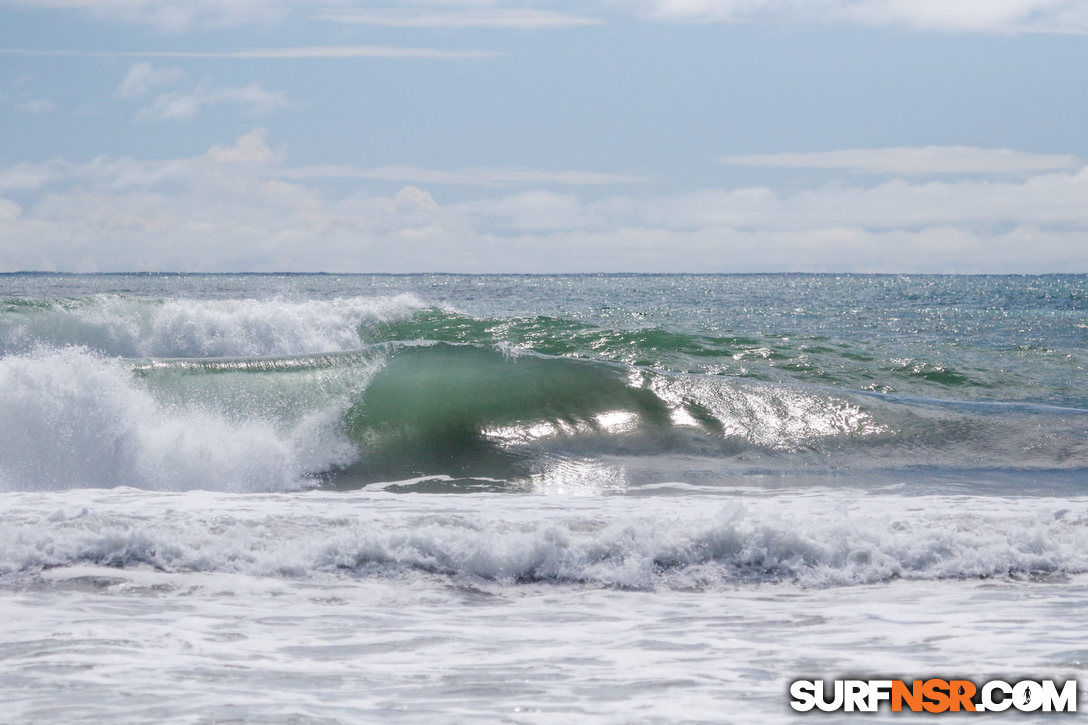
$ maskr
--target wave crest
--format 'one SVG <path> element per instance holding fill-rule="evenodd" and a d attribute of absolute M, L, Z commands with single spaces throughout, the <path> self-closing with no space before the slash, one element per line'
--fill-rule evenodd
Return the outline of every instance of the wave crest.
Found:
<path fill-rule="evenodd" d="M 234 415 L 199 403 L 172 403 L 156 398 L 133 377 L 131 367 L 120 360 L 103 358 L 82 348 L 68 348 L 0 359 L 0 488 L 26 490 L 126 486 L 165 490 L 200 488 L 237 491 L 293 489 L 308 485 L 308 474 L 352 461 L 356 449 L 338 433 L 342 406 L 334 403 L 308 411 L 290 423 L 260 416 Z"/>
<path fill-rule="evenodd" d="M 151 567 L 171 572 L 221 572 L 273 577 L 396 576 L 414 573 L 504 585 L 535 582 L 643 589 L 790 583 L 813 587 L 868 584 L 899 578 L 918 580 L 1073 575 L 1088 571 L 1088 510 L 1084 498 L 1068 503 L 1080 511 L 1058 510 L 1043 502 L 949 497 L 884 497 L 868 500 L 864 515 L 848 512 L 855 500 L 850 493 L 813 492 L 797 497 L 752 497 L 743 504 L 718 505 L 708 513 L 707 502 L 672 499 L 666 512 L 652 499 L 617 500 L 608 507 L 570 502 L 562 509 L 534 505 L 547 498 L 474 497 L 469 507 L 458 497 L 429 497 L 411 502 L 392 494 L 370 494 L 237 500 L 221 495 L 153 501 L 143 493 L 104 492 L 109 504 L 79 502 L 81 507 L 68 511 L 35 510 L 30 500 L 0 535 L 0 572 L 27 574 L 53 567 L 89 564 L 122 568 Z M 330 505 L 340 513 L 330 518 Z"/>
<path fill-rule="evenodd" d="M 409 316 L 424 305 L 415 295 L 404 294 L 391 297 L 363 297 L 299 301 L 283 299 L 181 300 L 163 301 L 105 295 L 34 305 L 7 303 L 0 318 L 0 353 L 26 352 L 43 343 L 57 348 L 66 345 L 81 345 L 106 355 L 135 358 L 152 357 L 208 358 L 215 357 L 245 357 L 340 352 L 360 348 L 370 328 Z"/>

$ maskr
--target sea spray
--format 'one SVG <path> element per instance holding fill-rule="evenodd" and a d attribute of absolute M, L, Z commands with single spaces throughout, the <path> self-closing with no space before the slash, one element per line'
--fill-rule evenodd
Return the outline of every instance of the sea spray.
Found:
<path fill-rule="evenodd" d="M 334 404 L 307 411 L 289 426 L 270 419 L 215 410 L 192 401 L 187 404 L 162 402 L 136 379 L 128 363 L 71 347 L 0 358 L 0 486 L 24 490 L 127 486 L 164 490 L 199 488 L 236 491 L 290 489 L 313 485 L 307 475 L 352 461 L 355 448 L 338 434 L 341 406 Z"/>

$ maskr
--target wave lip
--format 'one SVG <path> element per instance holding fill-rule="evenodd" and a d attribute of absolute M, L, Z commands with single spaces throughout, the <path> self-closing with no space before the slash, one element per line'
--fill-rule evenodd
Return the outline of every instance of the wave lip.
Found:
<path fill-rule="evenodd" d="M 192 358 L 281 356 L 350 351 L 366 342 L 367 331 L 389 322 L 405 318 L 425 305 L 414 295 L 404 294 L 391 297 L 363 297 L 298 301 L 279 298 L 218 300 L 177 299 L 165 301 L 104 295 L 30 305 L 9 303 L 0 306 L 0 353 L 26 352 L 42 345 L 57 347 L 68 345 L 83 346 L 106 355 L 133 358 Z"/>

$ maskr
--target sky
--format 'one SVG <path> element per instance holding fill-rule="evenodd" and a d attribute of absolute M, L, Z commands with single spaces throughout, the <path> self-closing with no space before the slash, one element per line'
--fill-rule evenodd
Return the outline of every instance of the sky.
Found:
<path fill-rule="evenodd" d="M 1083 0 L 587 0 L 581 3 L 487 0 L 0 0 L 0 271 L 361 272 L 751 272 L 1016 273 L 1088 272 L 1088 3 Z"/>

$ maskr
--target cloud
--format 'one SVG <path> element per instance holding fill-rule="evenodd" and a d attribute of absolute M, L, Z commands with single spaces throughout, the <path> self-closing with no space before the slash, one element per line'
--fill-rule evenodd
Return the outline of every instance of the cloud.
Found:
<path fill-rule="evenodd" d="M 339 0 L 0 0 L 0 5 L 28 8 L 78 11 L 106 21 L 143 25 L 173 33 L 194 27 L 218 27 L 281 23 L 291 19 L 314 18 L 346 23 L 412 28 L 559 28 L 595 24 L 597 19 L 581 14 L 565 12 L 548 3 L 459 0 L 412 2 L 393 0 L 359 10 Z M 786 22 L 851 23 L 872 26 L 900 26 L 929 30 L 959 32 L 1035 32 L 1088 34 L 1088 5 L 1081 0 L 611 0 L 600 7 L 627 8 L 647 20 L 669 22 Z"/>
<path fill-rule="evenodd" d="M 477 222 L 481 227 L 496 230 L 519 232 L 530 232 L 578 230 L 600 228 L 604 220 L 595 216 L 575 195 L 536 190 L 514 194 L 500 199 L 486 199 L 458 204 L 451 208 L 452 213 L 463 215 Z"/>
<path fill-rule="evenodd" d="M 1075 155 L 1061 154 L 1039 154 L 1020 152 L 1007 149 L 990 149 L 956 146 L 948 147 L 928 146 L 920 147 L 865 149 L 851 149 L 821 152 L 726 156 L 721 158 L 721 162 L 727 165 L 784 168 L 800 168 L 847 171 L 861 173 L 910 176 L 949 174 L 973 174 L 1014 175 L 1074 169 L 1081 167 L 1081 161 Z"/>
<path fill-rule="evenodd" d="M 570 185 L 583 186 L 642 183 L 649 181 L 646 177 L 630 175 L 575 171 L 549 171 L 515 168 L 473 168 L 451 171 L 428 169 L 410 166 L 388 166 L 368 168 L 338 165 L 300 167 L 283 171 L 283 176 L 295 179 L 354 179 L 379 180 L 418 184 L 439 184 L 481 186 L 498 186 L 520 184 Z"/>
<path fill-rule="evenodd" d="M 886 230 L 954 226 L 984 231 L 1026 224 L 1088 228 L 1088 166 L 1074 171 L 1036 175 L 1021 181 L 966 180 L 916 183 L 897 178 L 872 187 L 845 186 L 838 182 L 789 194 L 759 187 L 734 190 L 709 189 L 675 194 L 647 200 L 612 198 L 586 205 L 588 211 L 613 221 L 680 230 L 716 228 L 794 231 L 841 227 Z"/>
<path fill-rule="evenodd" d="M 205 26 L 223 26 L 273 22 L 286 16 L 292 3 L 286 0 L 1 0 L 3 5 L 41 9 L 70 10 L 83 12 L 104 20 L 151 26 L 165 31 L 178 31 L 194 25 Z"/>
<path fill-rule="evenodd" d="M 234 105 L 244 107 L 253 112 L 265 112 L 288 105 L 284 93 L 265 90 L 260 83 L 252 83 L 243 87 L 198 85 L 192 92 L 173 92 L 162 94 L 154 98 L 150 104 L 139 111 L 137 117 L 142 119 L 165 120 L 177 120 L 191 118 L 205 108 L 223 105 Z"/>
<path fill-rule="evenodd" d="M 40 188 L 56 178 L 58 174 L 58 169 L 54 168 L 55 164 L 40 164 L 20 163 L 0 168 L 0 194 L 15 191 L 32 191 Z"/>
<path fill-rule="evenodd" d="M 412 28 L 458 28 L 481 27 L 506 28 L 560 28 L 597 24 L 598 19 L 557 11 L 551 8 L 503 7 L 497 3 L 462 2 L 444 3 L 445 8 L 435 8 L 433 3 L 390 2 L 381 7 L 356 10 L 334 0 L 1 0 L 0 5 L 83 12 L 105 21 L 144 25 L 173 33 L 193 27 L 218 27 L 277 23 L 293 17 L 313 17 L 334 22 Z"/>
<path fill-rule="evenodd" d="M 0 166 L 0 189 L 21 190 L 19 202 L 0 203 L 0 265 L 4 269 L 236 271 L 464 271 L 469 272 L 712 271 L 1046 272 L 1088 270 L 1088 166 L 1025 176 L 917 182 L 899 178 L 864 187 L 835 183 L 787 193 L 764 187 L 695 190 L 681 193 L 588 195 L 598 186 L 561 191 L 530 188 L 502 194 L 483 186 L 479 196 L 457 203 L 444 203 L 421 183 L 406 183 L 387 196 L 327 189 L 312 176 L 288 165 L 284 151 L 270 147 L 264 130 L 258 129 L 197 156 L 156 161 L 102 157 L 83 163 L 57 162 Z"/>
<path fill-rule="evenodd" d="M 185 72 L 179 69 L 173 68 L 156 67 L 146 62 L 140 62 L 132 65 L 126 73 L 118 87 L 117 94 L 119 98 L 130 98 L 143 95 L 157 88 L 174 84 L 184 80 L 186 76 Z"/>
<path fill-rule="evenodd" d="M 361 45 L 338 45 L 334 46 L 294 46 L 275 48 L 247 49 L 223 51 L 111 51 L 57 50 L 14 48 L 0 48 L 0 55 L 52 57 L 129 58 L 190 59 L 244 59 L 255 60 L 278 59 L 442 59 L 453 60 L 487 58 L 504 54 L 500 52 L 476 50 L 454 50 L 412 47 Z"/>
<path fill-rule="evenodd" d="M 32 114 L 48 113 L 56 110 L 56 106 L 51 100 L 41 97 L 28 97 L 14 104 L 15 109 L 21 112 Z"/>
<path fill-rule="evenodd" d="M 572 15 L 549 10 L 542 10 L 527 8 L 511 8 L 490 7 L 439 11 L 428 9 L 383 9 L 355 12 L 341 12 L 318 14 L 318 18 L 343 23 L 412 28 L 560 28 L 600 24 L 600 19 L 579 15 Z"/>
<path fill-rule="evenodd" d="M 18 218 L 21 214 L 21 207 L 16 203 L 8 199 L 0 198 L 0 221 L 10 221 Z"/>
<path fill-rule="evenodd" d="M 235 163 L 262 164 L 277 164 L 283 161 L 286 155 L 283 151 L 273 151 L 266 143 L 266 129 L 258 128 L 240 137 L 235 144 L 228 146 L 213 145 L 203 157 L 211 161 L 222 164 Z"/>
<path fill-rule="evenodd" d="M 1088 33 L 1088 5 L 1081 0 L 631 0 L 627 2 L 648 19 L 673 22 L 742 21 L 797 22 L 845 22 L 876 26 L 903 26 L 920 29 L 959 32 L 1010 32 Z"/>
<path fill-rule="evenodd" d="M 56 104 L 51 100 L 34 92 L 32 86 L 36 77 L 32 74 L 27 74 L 16 78 L 7 85 L 14 91 L 12 95 L 0 92 L 0 105 L 8 105 L 21 113 L 36 114 L 51 113 L 57 109 Z"/>
<path fill-rule="evenodd" d="M 216 56 L 202 53 L 199 57 L 220 57 L 245 59 L 352 58 L 421 59 L 470 59 L 491 57 L 503 54 L 498 52 L 474 50 L 452 50 L 411 47 L 356 45 L 293 47 L 236 51 Z"/>

